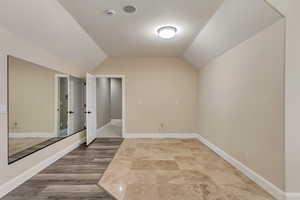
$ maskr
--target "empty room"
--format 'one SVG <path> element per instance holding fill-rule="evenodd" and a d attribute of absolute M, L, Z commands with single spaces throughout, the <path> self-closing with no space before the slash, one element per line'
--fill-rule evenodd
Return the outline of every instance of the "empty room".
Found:
<path fill-rule="evenodd" d="M 209 200 L 300 200 L 300 123 L 300 0 L 292 0 L 42 0 L 0 0 L 0 199 L 7 200 Z"/>

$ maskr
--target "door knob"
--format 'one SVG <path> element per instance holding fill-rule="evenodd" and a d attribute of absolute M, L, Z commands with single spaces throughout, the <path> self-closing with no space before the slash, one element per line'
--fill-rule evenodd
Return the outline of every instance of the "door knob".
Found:
<path fill-rule="evenodd" d="M 71 114 L 75 113 L 72 111 L 67 112 L 70 114 Z"/>
<path fill-rule="evenodd" d="M 87 112 L 84 113 L 86 114 L 91 114 L 93 112 L 89 111 Z"/>

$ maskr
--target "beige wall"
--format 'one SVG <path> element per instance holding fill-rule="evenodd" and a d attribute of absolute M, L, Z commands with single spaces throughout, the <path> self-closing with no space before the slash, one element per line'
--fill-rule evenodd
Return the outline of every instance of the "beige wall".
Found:
<path fill-rule="evenodd" d="M 300 15 L 300 0 L 265 0 L 268 2 L 282 13 L 286 18 L 286 51 L 285 53 L 286 57 L 285 82 L 285 157 L 286 165 L 285 163 L 286 187 L 286 191 L 292 193 L 300 193 L 300 175 L 299 171 L 300 165 L 300 133 L 299 119 L 300 107 L 300 77 L 300 32 L 300 27 L 299 23 Z"/>
<path fill-rule="evenodd" d="M 95 74 L 122 74 L 126 76 L 127 125 L 127 133 L 156 133 L 160 132 L 171 133 L 194 133 L 196 130 L 196 104 L 197 70 L 180 58 L 166 57 L 114 57 L 108 59 L 95 70 Z M 163 122 L 164 128 L 159 127 Z"/>
<path fill-rule="evenodd" d="M 122 119 L 122 79 L 118 78 L 113 78 L 109 79 L 111 80 L 111 119 Z"/>
<path fill-rule="evenodd" d="M 35 64 L 21 59 L 10 56 L 9 60 L 9 123 L 10 133 L 17 133 L 19 132 L 24 133 L 28 132 L 33 133 L 51 133 L 55 136 L 54 124 L 55 104 L 54 95 L 55 97 L 55 75 L 61 73 Z"/>
<path fill-rule="evenodd" d="M 111 86 L 110 79 L 108 78 L 97 78 L 96 88 L 97 90 L 96 94 L 97 102 L 97 128 L 100 128 L 110 122 L 111 116 L 110 118 L 111 110 L 110 102 L 111 90 Z"/>
<path fill-rule="evenodd" d="M 284 188 L 284 117 L 284 39 L 285 21 L 281 20 L 247 41 L 228 51 L 223 55 L 213 61 L 199 71 L 199 119 L 198 123 L 199 129 L 199 133 L 208 140 L 280 188 Z"/>

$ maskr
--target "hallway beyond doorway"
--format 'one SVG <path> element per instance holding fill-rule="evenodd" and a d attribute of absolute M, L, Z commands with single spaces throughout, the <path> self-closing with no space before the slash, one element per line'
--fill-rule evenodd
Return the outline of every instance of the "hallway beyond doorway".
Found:
<path fill-rule="evenodd" d="M 101 129 L 97 131 L 97 138 L 122 138 L 122 124 L 121 122 L 119 123 L 110 123 L 106 126 L 105 126 Z"/>

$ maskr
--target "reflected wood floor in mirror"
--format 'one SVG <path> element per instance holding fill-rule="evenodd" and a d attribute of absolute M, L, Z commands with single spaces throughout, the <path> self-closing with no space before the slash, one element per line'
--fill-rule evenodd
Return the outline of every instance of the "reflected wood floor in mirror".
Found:
<path fill-rule="evenodd" d="M 13 137 L 9 138 L 9 156 L 10 156 L 14 154 L 18 153 L 28 148 L 39 144 L 51 138 L 36 137 L 28 138 L 11 138 Z"/>
<path fill-rule="evenodd" d="M 40 142 L 35 145 L 32 146 L 28 143 L 33 141 L 31 140 L 26 141 L 28 142 L 27 148 L 23 150 L 9 156 L 9 162 L 10 164 L 23 158 L 35 152 L 44 148 L 61 140 L 65 138 L 63 137 L 54 137 L 56 138 L 51 138 Z M 14 145 L 9 144 L 9 147 Z"/>
<path fill-rule="evenodd" d="M 100 179 L 122 143 L 123 139 L 119 138 L 102 138 L 95 140 L 88 148 L 84 144 L 63 157 L 11 192 L 2 199 L 5 200 L 43 200 L 47 199 L 54 200 L 96 200 L 115 200 L 111 196 L 97 185 L 97 183 Z"/>

